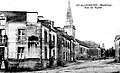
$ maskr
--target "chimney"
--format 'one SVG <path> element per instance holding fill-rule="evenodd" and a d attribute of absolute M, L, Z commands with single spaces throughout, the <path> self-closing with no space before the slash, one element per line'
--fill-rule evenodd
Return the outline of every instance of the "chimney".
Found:
<path fill-rule="evenodd" d="M 54 27 L 54 21 L 51 21 L 52 27 Z"/>

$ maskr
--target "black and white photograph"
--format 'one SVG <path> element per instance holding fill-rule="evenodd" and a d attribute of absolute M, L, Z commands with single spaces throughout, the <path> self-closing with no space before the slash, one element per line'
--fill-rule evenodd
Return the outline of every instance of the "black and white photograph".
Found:
<path fill-rule="evenodd" d="M 0 73 L 120 73 L 120 0 L 1 0 L 0 9 Z"/>

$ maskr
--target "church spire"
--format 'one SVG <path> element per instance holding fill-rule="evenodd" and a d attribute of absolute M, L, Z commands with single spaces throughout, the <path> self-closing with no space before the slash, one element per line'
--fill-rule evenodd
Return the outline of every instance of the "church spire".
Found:
<path fill-rule="evenodd" d="M 71 9 L 70 4 L 70 0 L 68 0 L 68 4 L 67 13 L 67 24 L 68 22 L 71 26 L 73 23 L 73 19 Z"/>
<path fill-rule="evenodd" d="M 67 32 L 68 35 L 71 36 L 75 37 L 75 31 L 76 29 L 74 25 L 73 24 L 73 19 L 70 5 L 70 0 L 68 0 L 68 5 L 66 17 L 66 25 L 64 27 L 64 31 Z"/>

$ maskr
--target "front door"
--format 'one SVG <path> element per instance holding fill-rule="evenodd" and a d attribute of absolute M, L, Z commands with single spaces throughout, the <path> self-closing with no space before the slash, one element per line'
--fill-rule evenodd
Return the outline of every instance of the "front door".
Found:
<path fill-rule="evenodd" d="M 4 47 L 0 47 L 0 67 L 1 69 L 2 62 L 4 59 Z"/>
<path fill-rule="evenodd" d="M 0 55 L 4 60 L 4 47 L 0 47 Z"/>

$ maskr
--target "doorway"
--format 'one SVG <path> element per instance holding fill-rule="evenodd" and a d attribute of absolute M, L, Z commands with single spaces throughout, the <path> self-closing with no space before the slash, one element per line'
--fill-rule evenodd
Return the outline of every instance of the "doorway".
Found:
<path fill-rule="evenodd" d="M 2 61 L 4 61 L 4 47 L 0 47 L 0 68 L 1 70 Z"/>

